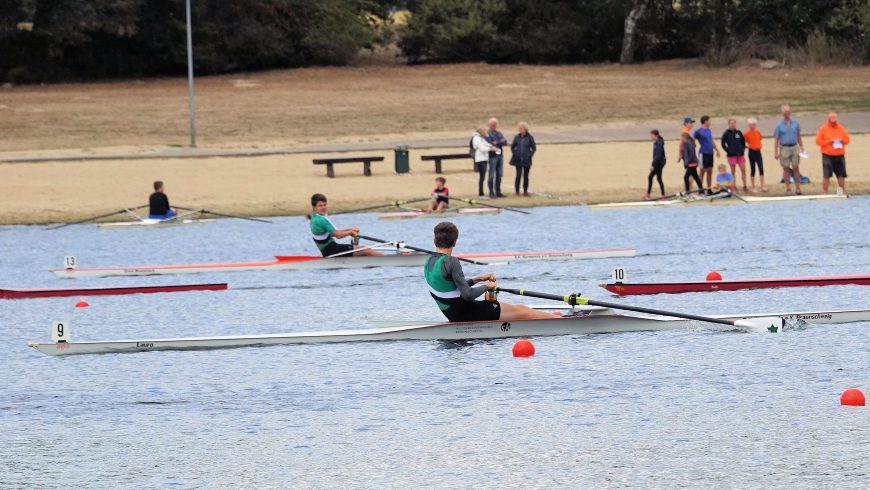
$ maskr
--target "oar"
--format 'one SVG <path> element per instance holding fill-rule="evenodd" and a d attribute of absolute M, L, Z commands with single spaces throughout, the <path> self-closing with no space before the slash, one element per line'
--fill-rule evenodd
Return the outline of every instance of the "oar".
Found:
<path fill-rule="evenodd" d="M 388 207 L 400 207 L 404 205 L 413 203 L 427 201 L 432 198 L 425 198 L 409 200 L 397 200 L 389 202 L 389 203 L 350 210 L 331 213 L 332 216 L 342 214 L 354 213 L 359 212 L 373 210 Z"/>
<path fill-rule="evenodd" d="M 508 207 L 504 207 L 493 204 L 492 205 L 489 201 L 485 202 L 478 201 L 473 199 L 454 197 L 456 199 L 469 204 L 473 206 L 476 205 L 495 208 L 504 210 L 524 214 L 532 214 L 530 212 Z"/>
<path fill-rule="evenodd" d="M 575 294 L 559 295 L 529 291 L 522 289 L 512 289 L 497 287 L 495 291 L 519 295 L 565 302 L 572 306 L 581 305 L 599 306 L 604 307 L 686 319 L 732 326 L 752 331 L 760 331 L 781 332 L 784 325 L 784 319 L 777 317 L 762 317 L 749 319 L 729 320 L 715 318 L 691 314 L 668 311 L 593 300 Z"/>
<path fill-rule="evenodd" d="M 403 245 L 402 248 L 437 256 L 444 254 L 436 251 L 424 249 L 412 246 L 407 245 Z M 358 237 L 364 239 L 380 243 L 396 243 L 395 241 L 391 241 L 369 236 L 362 235 L 358 235 Z M 486 263 L 464 258 L 456 257 L 458 260 L 469 263 L 477 265 L 493 265 Z"/>
<path fill-rule="evenodd" d="M 100 219 L 119 214 L 126 213 L 126 212 L 143 208 L 149 206 L 148 204 L 143 205 L 131 208 L 126 208 L 116 211 L 92 217 L 69 223 L 62 224 L 49 227 L 46 229 L 52 230 L 61 228 L 72 225 L 85 223 L 91 221 Z"/>
<path fill-rule="evenodd" d="M 731 192 L 732 195 L 747 204 L 750 204 L 749 201 L 744 198 L 739 194 L 736 192 Z"/>
<path fill-rule="evenodd" d="M 669 195 L 659 197 L 653 200 L 654 201 L 668 200 L 671 199 L 690 195 L 691 194 L 701 192 L 704 190 L 702 189 L 698 189 L 686 192 L 681 192 Z"/>
<path fill-rule="evenodd" d="M 220 213 L 205 209 L 200 210 L 204 214 L 209 214 L 222 217 L 239 219 L 252 221 L 272 224 L 273 222 L 268 220 L 257 218 L 246 217 L 226 214 Z"/>

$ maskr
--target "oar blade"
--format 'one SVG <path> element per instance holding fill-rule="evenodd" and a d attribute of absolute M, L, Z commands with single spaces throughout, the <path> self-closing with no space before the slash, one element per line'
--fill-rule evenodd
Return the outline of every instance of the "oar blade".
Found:
<path fill-rule="evenodd" d="M 734 326 L 752 333 L 781 333 L 785 326 L 785 321 L 783 318 L 775 316 L 771 316 L 769 317 L 760 317 L 743 319 L 734 321 Z"/>

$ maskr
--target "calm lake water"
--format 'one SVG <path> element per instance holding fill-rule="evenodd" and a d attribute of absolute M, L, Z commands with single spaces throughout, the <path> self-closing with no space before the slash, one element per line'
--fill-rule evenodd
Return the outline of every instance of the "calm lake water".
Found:
<path fill-rule="evenodd" d="M 59 280 L 45 270 L 62 266 L 64 255 L 76 255 L 80 267 L 262 260 L 277 254 L 310 254 L 314 249 L 303 218 L 278 218 L 273 226 L 229 219 L 209 225 L 158 229 L 100 230 L 88 224 L 54 231 L 24 226 L 0 227 L 1 287 L 51 287 L 229 282 L 229 291 L 88 298 L 92 307 L 75 312 L 76 298 L 0 301 L 0 488 L 220 488 L 599 487 L 708 488 L 866 488 L 870 479 L 870 407 L 841 408 L 838 397 L 845 388 L 860 387 L 870 396 L 870 324 L 827 325 L 778 335 L 736 333 L 704 326 L 682 331 L 536 338 L 537 356 L 513 359 L 510 339 L 455 345 L 436 342 L 400 342 L 269 347 L 202 352 L 172 352 L 50 358 L 26 347 L 26 340 L 49 341 L 51 320 L 69 320 L 75 340 L 221 335 L 360 328 L 381 320 L 441 320 L 417 268 L 292 272 L 258 272 L 85 280 Z M 613 266 L 625 266 L 630 281 L 700 280 L 712 269 L 727 278 L 870 273 L 870 198 L 849 201 L 606 211 L 574 207 L 535 208 L 532 214 L 458 218 L 461 252 L 635 247 L 636 258 L 533 263 L 467 269 L 468 274 L 494 270 L 503 285 L 558 293 L 579 292 L 600 299 L 701 314 L 870 308 L 870 288 L 854 286 L 648 296 L 615 300 L 596 283 L 608 279 Z M 360 225 L 366 234 L 429 247 L 434 219 L 379 223 L 375 214 L 335 216 L 337 226 Z M 541 303 L 503 295 L 502 300 Z"/>

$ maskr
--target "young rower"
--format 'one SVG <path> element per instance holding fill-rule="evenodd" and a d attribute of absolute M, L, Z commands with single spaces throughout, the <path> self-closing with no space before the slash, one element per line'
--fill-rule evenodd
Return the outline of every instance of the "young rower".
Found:
<path fill-rule="evenodd" d="M 325 195 L 318 193 L 311 197 L 312 214 L 310 216 L 310 229 L 313 239 L 321 253 L 325 257 L 352 250 L 359 249 L 359 245 L 335 242 L 335 238 L 356 237 L 359 233 L 359 227 L 337 229 L 328 217 L 327 199 Z M 380 256 L 384 254 L 372 249 L 363 249 L 353 252 L 353 256 Z M 352 254 L 343 254 L 347 256 Z"/>
<path fill-rule="evenodd" d="M 736 192 L 736 185 L 734 175 L 730 172 L 728 170 L 725 164 L 719 164 L 718 168 L 718 172 L 716 180 L 716 185 L 714 189 L 715 193 L 729 192 L 732 193 Z"/>
<path fill-rule="evenodd" d="M 429 204 L 428 210 L 429 212 L 436 211 L 441 211 L 449 208 L 449 189 L 445 185 L 447 180 L 443 177 L 438 177 L 435 179 L 436 187 L 432 192 L 432 199 Z"/>
<path fill-rule="evenodd" d="M 164 186 L 163 182 L 158 180 L 153 183 L 154 192 L 149 196 L 149 219 L 167 219 L 173 217 L 177 214 L 175 210 L 170 207 L 168 198 L 164 192 Z"/>
<path fill-rule="evenodd" d="M 452 222 L 441 222 L 434 229 L 434 242 L 437 252 L 444 255 L 434 255 L 429 257 L 424 266 L 424 276 L 428 284 L 430 293 L 438 306 L 447 319 L 452 322 L 462 322 L 496 320 L 508 321 L 526 319 L 538 319 L 560 317 L 558 313 L 548 313 L 533 309 L 523 305 L 517 305 L 496 301 L 474 301 L 477 297 L 496 287 L 496 278 L 494 274 L 483 274 L 466 280 L 460 261 L 452 255 L 459 233 L 457 228 Z"/>

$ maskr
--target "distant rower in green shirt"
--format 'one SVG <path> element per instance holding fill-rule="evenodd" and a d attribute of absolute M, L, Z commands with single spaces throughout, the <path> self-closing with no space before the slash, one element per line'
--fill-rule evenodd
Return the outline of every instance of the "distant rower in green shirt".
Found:
<path fill-rule="evenodd" d="M 326 195 L 317 193 L 310 198 L 313 211 L 310 218 L 310 229 L 315 243 L 324 257 L 346 252 L 359 248 L 358 245 L 339 243 L 334 239 L 359 235 L 359 227 L 337 229 L 327 216 L 328 212 Z M 346 253 L 341 256 L 380 256 L 384 254 L 372 249 L 363 249 L 351 253 Z"/>
<path fill-rule="evenodd" d="M 434 243 L 439 254 L 430 256 L 424 265 L 424 276 L 429 287 L 429 291 L 439 308 L 450 322 L 492 321 L 496 320 L 505 321 L 528 319 L 551 319 L 562 315 L 558 313 L 548 313 L 525 306 L 496 301 L 475 301 L 477 297 L 496 287 L 496 279 L 494 274 L 483 274 L 466 280 L 460 261 L 451 255 L 459 234 L 456 226 L 449 222 L 442 222 L 434 228 Z"/>

